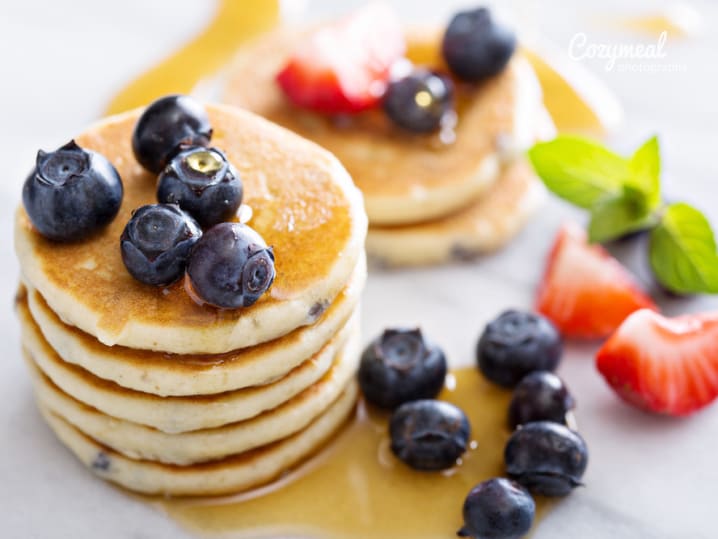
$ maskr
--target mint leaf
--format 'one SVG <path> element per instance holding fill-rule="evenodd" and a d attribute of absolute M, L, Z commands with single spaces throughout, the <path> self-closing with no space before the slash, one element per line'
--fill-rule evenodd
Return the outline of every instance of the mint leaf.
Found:
<path fill-rule="evenodd" d="M 645 198 L 645 202 L 648 212 L 658 208 L 661 202 L 660 183 L 660 172 L 661 168 L 660 153 L 658 138 L 655 136 L 645 142 L 632 156 L 629 163 L 630 175 L 626 182 L 626 185 L 641 192 Z"/>
<path fill-rule="evenodd" d="M 571 203 L 589 210 L 601 200 L 620 196 L 624 182 L 631 176 L 629 161 L 605 148 L 601 145 L 579 137 L 569 136 L 560 136 L 549 142 L 535 144 L 529 151 L 528 155 L 537 174 L 552 192 Z"/>
<path fill-rule="evenodd" d="M 652 231 L 650 243 L 650 264 L 657 278 L 666 288 L 679 293 L 718 293 L 718 257 L 715 238 L 708 221 L 701 212 L 687 204 L 677 203 L 669 206 L 664 213 L 658 226 Z"/>
<path fill-rule="evenodd" d="M 658 219 L 652 214 L 661 204 L 660 181 L 660 152 L 657 137 L 654 136 L 643 144 L 633 155 L 629 162 L 629 175 L 624 182 L 621 195 L 600 200 L 591 208 L 591 220 L 589 226 L 589 239 L 593 242 L 601 242 L 613 240 L 625 234 L 654 226 Z"/>
<path fill-rule="evenodd" d="M 632 232 L 649 228 L 655 224 L 656 218 L 646 207 L 642 195 L 637 196 L 627 189 L 622 196 L 602 200 L 595 205 L 591 212 L 591 218 L 588 228 L 589 240 L 594 243 L 610 241 Z"/>

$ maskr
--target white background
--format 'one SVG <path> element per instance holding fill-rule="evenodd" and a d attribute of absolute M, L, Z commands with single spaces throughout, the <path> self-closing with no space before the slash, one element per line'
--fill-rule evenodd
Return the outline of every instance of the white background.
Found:
<path fill-rule="evenodd" d="M 0 367 L 0 538 L 177 538 L 185 536 L 170 520 L 90 476 L 53 438 L 34 408 L 28 379 L 19 354 L 18 327 L 11 308 L 19 271 L 12 250 L 12 220 L 23 180 L 31 168 L 38 148 L 49 150 L 68 140 L 96 117 L 121 85 L 177 47 L 212 18 L 212 2 L 199 0 L 124 0 L 120 2 L 28 0 L 17 2 L 2 0 L 0 12 L 0 164 L 2 171 L 0 186 L 0 261 L 0 330 L 5 348 Z M 606 387 L 592 364 L 594 345 L 571 345 L 560 370 L 578 399 L 578 422 L 592 452 L 586 487 L 576 492 L 542 523 L 535 538 L 715 538 L 715 504 L 718 499 L 718 405 L 684 421 L 651 417 L 623 406 Z M 663 151 L 665 188 L 670 198 L 687 200 L 705 211 L 718 227 L 718 134 L 718 72 L 715 4 L 707 1 L 691 3 L 704 17 L 705 33 L 685 40 L 668 38 L 664 62 L 686 66 L 683 73 L 606 72 L 602 61 L 584 61 L 617 92 L 626 110 L 626 122 L 611 140 L 616 148 L 628 152 L 653 133 L 659 133 Z M 364 300 L 365 341 L 386 325 L 420 324 L 431 337 L 442 344 L 454 365 L 472 363 L 474 343 L 483 324 L 505 307 L 529 307 L 546 252 L 558 224 L 568 216 L 582 220 L 584 216 L 553 200 L 512 246 L 499 255 L 466 265 L 429 270 L 372 274 Z M 623 33 L 611 28 L 610 19 L 620 13 L 655 11 L 667 2 L 525 0 L 500 3 L 505 13 L 519 22 L 525 39 L 551 41 L 565 56 L 571 35 L 585 31 L 592 40 L 613 43 L 652 42 L 648 37 Z M 459 2 L 395 1 L 407 20 L 442 23 Z M 294 19 L 312 18 L 341 11 L 358 2 L 288 1 Z M 671 312 L 718 308 L 715 299 L 679 300 L 660 297 Z M 640 244 L 619 246 L 625 261 L 647 278 Z"/>

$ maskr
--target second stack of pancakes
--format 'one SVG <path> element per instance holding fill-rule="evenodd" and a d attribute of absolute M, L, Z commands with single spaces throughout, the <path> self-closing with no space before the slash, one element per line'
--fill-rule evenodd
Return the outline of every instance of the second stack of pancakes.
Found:
<path fill-rule="evenodd" d="M 456 83 L 456 124 L 433 135 L 418 135 L 405 132 L 392 125 L 380 110 L 371 110 L 354 116 L 332 117 L 299 108 L 289 101 L 275 82 L 275 77 L 310 29 L 281 28 L 242 48 L 228 69 L 223 96 L 225 102 L 247 108 L 314 141 L 333 152 L 347 168 L 364 195 L 370 226 L 367 242 L 367 254 L 380 265 L 401 266 L 433 264 L 472 257 L 502 247 L 519 232 L 544 199 L 545 190 L 522 155 L 538 139 L 551 137 L 555 131 L 543 103 L 541 88 L 530 63 L 517 52 L 503 72 L 478 85 Z M 429 67 L 447 73 L 440 55 L 442 34 L 438 27 L 406 30 L 407 58 L 416 65 Z"/>
<path fill-rule="evenodd" d="M 358 319 L 359 301 L 367 273 L 363 246 L 367 227 L 361 197 L 341 165 L 327 152 L 293 134 L 252 115 L 224 107 L 207 107 L 215 132 L 212 142 L 227 153 L 242 175 L 247 193 L 245 201 L 253 210 L 252 224 L 274 248 L 278 276 L 269 294 L 247 310 L 224 311 L 194 303 L 180 284 L 158 289 L 134 281 L 125 270 L 119 255 L 119 236 L 132 211 L 154 198 L 154 181 L 133 159 L 129 140 L 140 111 L 114 117 L 93 126 L 76 139 L 80 145 L 102 153 L 116 166 L 124 182 L 125 194 L 120 214 L 105 231 L 80 244 L 58 244 L 42 238 L 32 227 L 23 209 L 17 210 L 15 243 L 24 281 L 17 299 L 23 346 L 41 413 L 62 442 L 95 473 L 134 491 L 167 495 L 202 495 L 238 492 L 271 480 L 312 455 L 335 434 L 353 410 L 357 395 L 355 377 L 360 351 Z"/>

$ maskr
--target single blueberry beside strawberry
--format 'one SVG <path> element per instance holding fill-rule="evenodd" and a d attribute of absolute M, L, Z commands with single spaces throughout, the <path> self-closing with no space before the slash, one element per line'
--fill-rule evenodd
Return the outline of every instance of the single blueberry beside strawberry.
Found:
<path fill-rule="evenodd" d="M 416 69 L 409 74 L 390 83 L 383 98 L 383 108 L 388 117 L 398 126 L 408 131 L 416 133 L 429 133 L 437 130 L 442 126 L 442 121 L 452 109 L 453 103 L 452 97 L 453 87 L 451 80 L 424 69 Z"/>

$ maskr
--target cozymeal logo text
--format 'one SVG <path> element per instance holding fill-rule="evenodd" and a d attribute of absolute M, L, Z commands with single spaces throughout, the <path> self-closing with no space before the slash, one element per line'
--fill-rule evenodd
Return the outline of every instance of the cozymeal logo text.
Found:
<path fill-rule="evenodd" d="M 668 56 L 665 49 L 668 38 L 668 32 L 663 30 L 655 43 L 643 43 L 639 42 L 625 43 L 592 42 L 587 34 L 582 32 L 577 33 L 570 39 L 568 50 L 569 58 L 575 61 L 590 60 L 594 59 L 605 60 L 604 69 L 611 72 L 615 69 L 619 71 L 685 71 L 686 66 L 677 64 L 668 64 L 657 62 L 664 59 Z M 634 60 L 631 63 L 625 60 Z"/>

